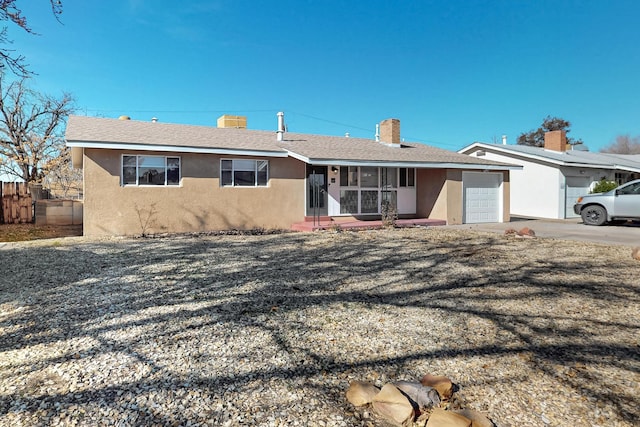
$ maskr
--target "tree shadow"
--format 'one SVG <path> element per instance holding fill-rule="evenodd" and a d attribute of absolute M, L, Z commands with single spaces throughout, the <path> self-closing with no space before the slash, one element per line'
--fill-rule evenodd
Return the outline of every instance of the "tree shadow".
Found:
<path fill-rule="evenodd" d="M 50 409 L 59 417 L 75 405 L 98 418 L 111 410 L 128 423 L 185 424 L 203 414 L 208 420 L 228 421 L 233 409 L 262 419 L 289 410 L 270 406 L 255 396 L 286 390 L 294 397 L 301 384 L 337 413 L 347 410 L 343 392 L 349 379 L 364 379 L 368 375 L 418 375 L 422 367 L 438 360 L 521 357 L 528 372 L 535 372 L 566 389 L 611 408 L 618 420 L 634 423 L 638 418 L 639 398 L 624 384 L 606 375 L 610 370 L 639 378 L 638 320 L 622 314 L 637 312 L 640 301 L 637 266 L 628 261 L 614 267 L 627 271 L 611 281 L 612 266 L 604 259 L 572 253 L 570 246 L 542 240 L 516 240 L 492 235 L 456 233 L 447 239 L 425 230 L 421 233 L 402 231 L 251 236 L 175 237 L 160 239 L 118 239 L 59 246 L 18 246 L 0 251 L 0 265 L 7 266 L 0 280 L 0 390 L 0 417 L 41 417 Z M 430 332 L 430 325 L 445 317 L 452 326 L 451 337 Z M 332 340 L 350 348 L 349 357 L 333 350 Z M 119 376 L 131 371 L 128 381 L 110 381 L 107 369 Z M 210 405 L 190 411 L 193 395 Z M 580 312 L 580 300 L 599 310 L 592 313 Z M 159 405 L 158 395 L 177 406 Z M 410 313 L 425 314 L 418 322 Z M 539 305 L 529 314 L 526 306 Z"/>

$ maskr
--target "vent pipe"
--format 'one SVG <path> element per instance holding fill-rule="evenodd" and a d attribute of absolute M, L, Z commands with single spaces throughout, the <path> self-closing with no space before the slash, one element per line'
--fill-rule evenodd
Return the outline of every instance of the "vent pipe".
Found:
<path fill-rule="evenodd" d="M 156 123 L 158 121 L 157 117 L 152 117 L 151 122 Z"/>
<path fill-rule="evenodd" d="M 375 141 L 378 142 L 380 141 L 380 131 L 379 133 L 380 125 L 378 124 L 376 124 L 375 129 Z"/>
<path fill-rule="evenodd" d="M 503 145 L 507 145 L 507 135 L 502 135 L 502 143 Z"/>
<path fill-rule="evenodd" d="M 285 131 L 284 118 L 284 112 L 278 112 L 277 115 L 278 119 L 277 134 L 277 141 L 283 141 L 283 136 Z"/>

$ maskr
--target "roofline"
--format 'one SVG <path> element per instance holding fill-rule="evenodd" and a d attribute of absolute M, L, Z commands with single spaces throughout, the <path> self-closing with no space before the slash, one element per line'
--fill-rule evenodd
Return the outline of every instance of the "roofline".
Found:
<path fill-rule="evenodd" d="M 361 166 L 384 167 L 400 167 L 430 169 L 440 169 L 444 168 L 453 169 L 496 170 L 520 170 L 524 168 L 519 165 L 504 165 L 482 164 L 475 164 L 443 162 L 387 161 L 361 160 L 327 159 L 323 159 L 309 158 L 298 154 L 294 152 L 289 151 L 290 156 L 306 163 L 321 166 Z"/>
<path fill-rule="evenodd" d="M 217 154 L 257 156 L 266 157 L 280 157 L 285 158 L 289 156 L 286 151 L 250 150 L 219 148 L 190 147 L 167 145 L 155 145 L 124 143 L 108 143 L 77 141 L 67 141 L 66 144 L 69 147 L 112 149 L 150 151 L 160 151 L 190 153 Z"/>
<path fill-rule="evenodd" d="M 457 151 L 461 154 L 466 154 L 466 151 L 476 147 L 480 148 L 491 149 L 503 153 L 515 154 L 523 157 L 541 160 L 558 165 L 565 165 L 567 162 L 560 161 L 539 155 L 519 152 L 506 149 L 501 149 L 500 145 L 486 144 L 487 143 L 474 142 L 474 143 Z"/>
<path fill-rule="evenodd" d="M 543 160 L 543 161 L 560 166 L 568 166 L 593 169 L 612 169 L 636 172 L 640 172 L 640 168 L 622 165 L 615 163 L 602 164 L 570 162 L 548 158 L 543 156 L 505 149 L 501 149 L 500 145 L 488 144 L 479 142 L 475 142 L 457 151 L 461 154 L 466 154 L 466 152 L 474 148 L 492 149 L 501 153 L 507 153 L 531 159 Z"/>

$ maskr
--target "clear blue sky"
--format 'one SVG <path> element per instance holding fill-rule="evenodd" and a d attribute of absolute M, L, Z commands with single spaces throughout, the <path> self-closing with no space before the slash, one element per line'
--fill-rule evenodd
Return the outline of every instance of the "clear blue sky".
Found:
<path fill-rule="evenodd" d="M 79 114 L 113 117 L 126 114 L 136 119 L 215 126 L 217 117 L 224 113 L 247 115 L 249 129 L 276 130 L 276 111 L 283 111 L 290 132 L 373 137 L 375 124 L 388 117 L 400 118 L 402 138 L 454 150 L 476 141 L 491 142 L 506 134 L 513 145 L 518 134 L 538 127 L 546 115 L 558 116 L 572 122 L 571 136 L 582 139 L 595 152 L 622 134 L 640 135 L 640 1 L 593 0 L 469 1 L 290 0 L 268 1 L 210 0 L 205 1 L 123 0 L 104 1 L 63 0 L 62 25 L 53 18 L 47 0 L 18 1 L 38 36 L 27 35 L 10 26 L 13 47 L 25 56 L 37 75 L 32 86 L 51 95 L 67 91 L 76 95 Z"/>

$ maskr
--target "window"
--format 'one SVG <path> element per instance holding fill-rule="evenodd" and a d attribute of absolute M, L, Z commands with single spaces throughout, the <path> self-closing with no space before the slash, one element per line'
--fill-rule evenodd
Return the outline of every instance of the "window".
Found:
<path fill-rule="evenodd" d="M 340 168 L 340 178 L 341 186 L 347 186 L 358 187 L 358 167 L 352 166 L 344 166 Z"/>
<path fill-rule="evenodd" d="M 133 155 L 122 155 L 122 185 L 126 186 L 130 185 L 149 186 L 177 186 L 180 182 L 180 157 L 153 156 Z"/>
<path fill-rule="evenodd" d="M 221 159 L 221 186 L 262 187 L 267 186 L 268 178 L 268 161 L 264 160 L 227 159 L 226 159 Z"/>
<path fill-rule="evenodd" d="M 400 173 L 399 174 L 400 182 L 399 187 L 415 187 L 415 168 L 399 168 Z"/>
<path fill-rule="evenodd" d="M 384 189 L 393 189 L 398 187 L 398 168 L 381 168 L 381 187 Z"/>
<path fill-rule="evenodd" d="M 633 195 L 640 194 L 640 183 L 635 183 L 637 184 L 628 185 L 625 187 L 619 188 L 616 193 L 620 195 Z"/>
<path fill-rule="evenodd" d="M 360 186 L 368 188 L 378 188 L 378 167 L 361 167 L 361 182 Z"/>

